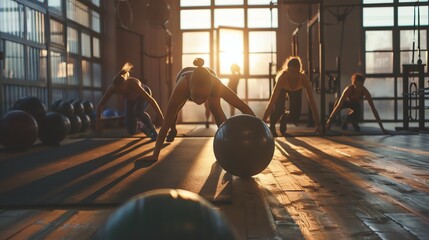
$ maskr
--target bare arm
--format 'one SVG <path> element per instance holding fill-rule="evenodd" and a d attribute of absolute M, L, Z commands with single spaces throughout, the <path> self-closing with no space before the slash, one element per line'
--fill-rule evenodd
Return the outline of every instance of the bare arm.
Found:
<path fill-rule="evenodd" d="M 221 97 L 227 102 L 234 107 L 240 110 L 243 114 L 247 114 L 255 116 L 255 114 L 252 109 L 229 88 L 225 86 L 221 83 L 219 83 L 220 85 Z"/>
<path fill-rule="evenodd" d="M 365 87 L 363 92 L 364 96 L 368 102 L 369 105 L 380 127 L 383 133 L 387 133 L 387 132 L 384 128 L 379 116 L 378 112 L 375 107 L 373 102 L 372 97 L 368 90 Z"/>
<path fill-rule="evenodd" d="M 140 96 L 142 96 L 152 107 L 157 113 L 161 120 L 162 122 L 164 119 L 164 117 L 162 112 L 158 104 L 154 98 L 145 91 L 141 85 L 137 84 L 136 83 L 137 90 Z"/>
<path fill-rule="evenodd" d="M 278 98 L 282 87 L 279 84 L 279 79 L 274 87 L 274 90 L 272 96 L 271 96 L 268 104 L 264 113 L 262 120 L 265 121 L 266 121 L 271 113 L 275 103 L 276 102 Z"/>

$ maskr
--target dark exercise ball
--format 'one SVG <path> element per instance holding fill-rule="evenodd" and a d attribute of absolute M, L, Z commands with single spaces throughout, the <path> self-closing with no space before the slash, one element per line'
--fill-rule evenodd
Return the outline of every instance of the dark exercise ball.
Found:
<path fill-rule="evenodd" d="M 22 98 L 15 102 L 14 107 L 13 105 L 13 110 L 21 110 L 30 113 L 36 120 L 39 123 L 41 119 L 43 119 L 46 115 L 47 110 L 46 109 L 45 105 L 43 104 L 39 98 L 30 96 L 29 96 Z"/>
<path fill-rule="evenodd" d="M 80 99 L 79 99 L 72 101 L 72 104 L 74 108 L 74 114 L 78 116 L 80 116 L 84 114 L 84 107 Z"/>
<path fill-rule="evenodd" d="M 63 100 L 62 99 L 58 99 L 58 100 L 53 101 L 49 107 L 49 110 L 55 112 L 56 112 L 59 105 Z"/>
<path fill-rule="evenodd" d="M 73 116 L 74 114 L 74 108 L 73 104 L 68 101 L 64 101 L 63 99 L 58 105 L 56 112 L 60 113 L 67 117 Z"/>
<path fill-rule="evenodd" d="M 42 142 L 48 145 L 58 145 L 67 135 L 70 130 L 71 125 L 69 119 L 63 115 L 59 113 L 55 112 L 48 112 L 47 115 L 41 124 L 39 133 L 39 137 Z"/>
<path fill-rule="evenodd" d="M 161 240 L 166 239 L 220 239 L 224 240 L 235 239 L 231 228 L 221 213 L 217 210 L 207 201 L 197 194 L 188 191 L 177 189 L 157 189 L 139 195 L 128 201 L 117 209 L 97 231 L 96 238 L 105 240 L 112 239 L 157 239 Z"/>
<path fill-rule="evenodd" d="M 91 118 L 86 114 L 84 114 L 78 117 L 82 118 L 81 119 L 82 124 L 81 129 L 80 131 L 83 132 L 87 130 L 87 129 L 91 127 Z"/>
<path fill-rule="evenodd" d="M 71 127 L 69 133 L 71 134 L 76 133 L 81 131 L 82 125 L 82 121 L 80 117 L 76 115 L 73 115 L 68 117 L 70 121 L 71 125 Z"/>
<path fill-rule="evenodd" d="M 30 114 L 24 111 L 20 110 L 14 110 L 5 114 L 1 120 L 0 127 L 0 132 L 2 143 L 6 148 L 14 150 L 24 150 L 32 146 L 36 140 L 38 135 L 39 128 L 37 123 L 34 117 Z"/>
<path fill-rule="evenodd" d="M 83 100 L 82 103 L 84 107 L 84 113 L 88 115 L 89 116 L 91 116 L 93 114 L 94 110 L 94 106 L 92 102 L 88 100 Z"/>
<path fill-rule="evenodd" d="M 219 127 L 215 135 L 213 147 L 215 156 L 220 166 L 226 171 L 233 175 L 241 177 L 250 177 L 259 173 L 267 167 L 273 157 L 275 144 L 272 134 L 266 124 L 260 118 L 245 114 L 234 116 L 228 119 L 222 124 Z"/>

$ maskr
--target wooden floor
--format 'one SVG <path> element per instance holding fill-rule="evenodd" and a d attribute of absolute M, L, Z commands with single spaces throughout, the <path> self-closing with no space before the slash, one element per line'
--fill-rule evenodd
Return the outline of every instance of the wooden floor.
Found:
<path fill-rule="evenodd" d="M 226 194 L 223 201 L 218 201 L 219 191 L 215 189 L 210 200 L 226 217 L 240 239 L 428 239 L 429 233 L 429 134 L 394 134 L 390 135 L 372 134 L 365 135 L 364 129 L 362 134 L 327 135 L 323 137 L 306 134 L 276 138 L 276 149 L 271 163 L 264 171 L 250 179 L 230 178 L 230 192 Z M 170 186 L 188 188 L 200 194 L 206 184 L 191 182 L 197 179 L 204 182 L 212 173 L 215 160 L 211 148 L 215 126 L 205 130 L 202 126 L 182 125 L 179 129 L 183 134 L 172 144 L 166 146 L 161 155 L 159 162 L 138 171 L 129 171 L 135 168 L 135 161 L 149 153 L 155 144 L 139 137 L 124 139 L 120 141 L 136 141 L 138 147 L 131 148 L 119 157 L 97 158 L 98 161 L 108 161 L 94 167 L 93 173 L 109 169 L 109 175 L 97 178 L 84 171 L 71 171 L 67 174 L 75 174 L 74 179 L 69 179 L 68 186 L 79 183 L 82 188 L 86 188 L 86 181 L 93 180 L 92 188 L 76 190 L 68 195 L 56 187 L 55 192 L 60 192 L 64 198 L 56 202 L 59 198 L 46 190 L 52 200 L 52 204 L 25 204 L 40 196 L 24 195 L 14 203 L 6 201 L 11 193 L 21 197 L 14 189 L 23 189 L 46 177 L 76 167 L 77 162 L 82 165 L 107 151 L 117 148 L 114 141 L 97 141 L 97 150 L 77 148 L 73 154 L 55 162 L 42 159 L 43 163 L 37 164 L 33 162 L 24 168 L 9 163 L 11 159 L 31 158 L 42 152 L 49 158 L 52 151 L 60 151 L 68 146 L 88 140 L 88 135 L 81 135 L 68 139 L 59 147 L 36 146 L 23 153 L 13 153 L 0 149 L 0 221 L 0 239 L 91 239 L 99 227 L 122 202 L 117 193 L 122 190 L 131 195 L 135 194 L 134 190 L 125 190 L 145 182 L 149 186 L 158 187 L 155 181 L 177 175 L 184 179 L 182 184 Z M 185 159 L 191 155 L 191 164 L 176 171 L 165 172 L 165 176 L 148 176 L 164 163 L 165 170 L 169 159 Z M 87 199 L 94 195 L 92 204 L 70 204 L 77 199 Z M 105 133 L 106 140 L 118 139 L 118 135 Z M 198 171 L 202 174 L 180 174 L 179 171 Z M 224 172 L 217 171 L 217 177 L 225 176 Z M 214 188 L 225 187 L 218 183 Z M 190 147 L 200 143 L 200 148 Z M 27 192 L 38 193 L 37 189 Z"/>

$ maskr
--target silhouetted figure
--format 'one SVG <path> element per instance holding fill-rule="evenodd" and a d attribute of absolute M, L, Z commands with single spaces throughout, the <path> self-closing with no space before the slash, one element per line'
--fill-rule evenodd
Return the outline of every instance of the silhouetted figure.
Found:
<path fill-rule="evenodd" d="M 237 89 L 241 74 L 240 71 L 240 67 L 236 64 L 232 64 L 231 67 L 231 75 L 229 79 L 228 85 L 227 85 L 233 92 L 237 94 Z M 235 108 L 231 106 L 230 107 L 230 116 L 233 116 L 235 113 Z"/>

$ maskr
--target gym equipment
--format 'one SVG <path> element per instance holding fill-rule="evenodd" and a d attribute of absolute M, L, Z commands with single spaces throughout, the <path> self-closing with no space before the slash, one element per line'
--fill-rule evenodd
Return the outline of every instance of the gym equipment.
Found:
<path fill-rule="evenodd" d="M 146 7 L 148 19 L 147 19 L 150 24 L 155 27 L 162 27 L 166 25 L 168 23 L 170 15 L 170 8 L 167 2 L 163 0 L 151 0 L 147 3 Z"/>
<path fill-rule="evenodd" d="M 38 135 L 39 128 L 37 123 L 34 117 L 30 113 L 20 110 L 12 110 L 4 115 L 0 122 L 0 127 L 1 143 L 7 148 L 13 150 L 24 150 L 32 146 L 36 140 Z"/>
<path fill-rule="evenodd" d="M 221 124 L 215 134 L 213 147 L 216 159 L 220 166 L 226 171 L 233 175 L 241 177 L 250 177 L 259 173 L 267 167 L 273 157 L 274 151 L 274 138 L 267 125 L 260 118 L 245 114 L 232 116 L 222 124 Z"/>
<path fill-rule="evenodd" d="M 82 103 L 84 107 L 84 113 L 88 115 L 88 116 L 92 116 L 92 115 L 94 111 L 94 106 L 92 102 L 88 100 L 83 100 Z"/>
<path fill-rule="evenodd" d="M 112 109 L 108 109 L 110 108 L 106 109 L 102 112 L 102 116 L 105 118 L 109 118 L 116 117 L 117 115 L 116 111 L 115 111 Z"/>
<path fill-rule="evenodd" d="M 59 104 L 62 102 L 62 99 L 58 99 L 58 100 L 53 101 L 49 107 L 49 110 L 52 111 L 56 112 Z"/>
<path fill-rule="evenodd" d="M 97 231 L 95 239 L 101 239 L 105 240 L 112 239 L 225 239 L 223 240 L 235 239 L 233 231 L 219 211 L 215 209 L 213 205 L 197 194 L 185 190 L 177 189 L 156 189 L 137 195 L 118 208 Z"/>
<path fill-rule="evenodd" d="M 86 114 L 84 114 L 80 116 L 82 125 L 80 131 L 82 132 L 86 131 L 90 126 L 91 128 L 91 118 Z"/>
<path fill-rule="evenodd" d="M 58 145 L 67 135 L 71 128 L 71 124 L 68 118 L 61 114 L 56 112 L 48 112 L 46 116 L 42 122 L 41 122 L 39 134 L 39 139 L 44 143 L 48 145 Z"/>
<path fill-rule="evenodd" d="M 81 116 L 84 114 L 84 107 L 80 99 L 75 99 L 77 100 L 72 101 L 72 104 L 74 108 L 74 115 Z"/>
<path fill-rule="evenodd" d="M 69 133 L 70 134 L 76 133 L 81 131 L 82 127 L 82 121 L 80 117 L 76 115 L 73 115 L 68 117 L 71 125 Z"/>
<path fill-rule="evenodd" d="M 13 110 L 21 110 L 30 113 L 36 120 L 39 123 L 40 120 L 46 116 L 46 112 L 47 112 L 45 105 L 43 104 L 39 98 L 31 96 L 26 96 L 16 101 L 13 107 Z"/>
<path fill-rule="evenodd" d="M 68 101 L 64 101 L 63 99 L 58 105 L 56 112 L 60 113 L 67 117 L 73 116 L 74 114 L 74 106 Z"/>

